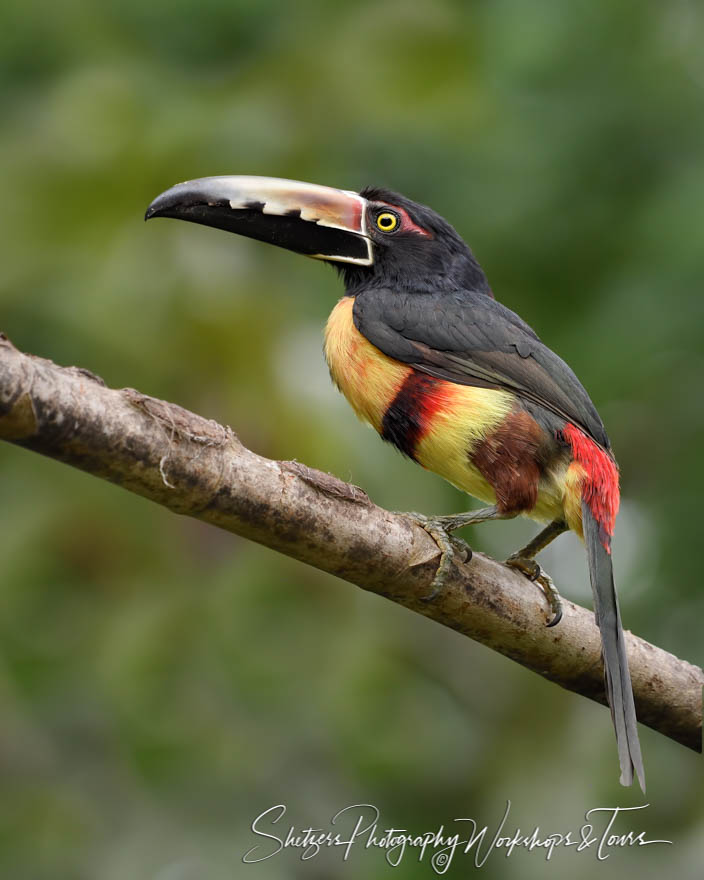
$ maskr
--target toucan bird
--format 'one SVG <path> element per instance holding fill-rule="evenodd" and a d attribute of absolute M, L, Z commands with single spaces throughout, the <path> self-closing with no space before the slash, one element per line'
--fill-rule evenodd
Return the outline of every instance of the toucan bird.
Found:
<path fill-rule="evenodd" d="M 469 523 L 524 515 L 547 525 L 529 545 L 506 561 L 542 584 L 559 618 L 559 601 L 550 581 L 533 559 L 558 534 L 570 528 L 585 540 L 596 618 L 601 634 L 606 690 L 617 738 L 622 784 L 632 785 L 634 768 L 642 789 L 646 789 L 625 643 L 612 571 L 611 542 L 619 501 L 618 470 L 603 423 L 577 376 L 520 317 L 497 301 L 474 254 L 450 224 L 432 210 L 385 188 L 368 187 L 359 193 L 300 182 L 263 177 L 229 176 L 205 178 L 178 184 L 154 199 L 145 217 L 171 217 L 228 230 L 331 263 L 340 270 L 346 291 L 329 316 L 325 333 L 325 354 L 332 378 L 358 415 L 405 455 L 490 506 L 466 514 L 420 519 L 443 551 L 433 592 L 440 588 L 454 550 L 450 532 Z"/>

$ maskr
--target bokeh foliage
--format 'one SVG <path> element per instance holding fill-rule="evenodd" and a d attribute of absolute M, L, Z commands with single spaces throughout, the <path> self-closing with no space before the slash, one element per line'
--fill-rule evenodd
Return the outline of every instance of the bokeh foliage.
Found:
<path fill-rule="evenodd" d="M 602 413 L 621 464 L 624 501 L 614 547 L 625 625 L 680 656 L 702 663 L 701 553 L 704 425 L 703 413 L 704 13 L 696 2 L 509 0 L 490 2 L 203 0 L 5 0 L 0 16 L 0 154 L 2 254 L 0 327 L 22 350 L 92 369 L 114 386 L 133 386 L 232 425 L 246 444 L 266 456 L 301 460 L 364 486 L 376 502 L 391 508 L 451 512 L 467 504 L 460 493 L 405 461 L 360 424 L 331 387 L 321 355 L 321 328 L 340 288 L 332 272 L 321 265 L 213 230 L 162 221 L 143 226 L 142 211 L 157 193 L 179 180 L 223 173 L 278 175 L 357 189 L 368 183 L 386 184 L 438 209 L 467 237 L 500 299 L 523 315 L 581 376 Z M 254 840 L 247 826 L 260 810 L 284 802 L 297 826 L 320 825 L 347 803 L 375 802 L 385 823 L 425 832 L 462 815 L 493 823 L 512 799 L 511 828 L 576 829 L 591 806 L 652 804 L 629 825 L 676 845 L 627 850 L 596 866 L 593 856 L 558 852 L 548 867 L 540 854 L 493 857 L 482 870 L 485 877 L 528 878 L 569 870 L 573 877 L 674 874 L 697 877 L 704 859 L 702 759 L 643 729 L 649 796 L 620 788 L 609 714 L 454 634 L 329 577 L 21 450 L 0 449 L 0 774 L 0 873 L 6 878 L 170 878 L 387 876 L 381 855 L 354 852 L 347 866 L 335 852 L 302 864 L 292 852 L 247 869 L 239 861 Z M 585 559 L 576 540 L 566 537 L 544 559 L 566 595 L 588 603 Z M 501 557 L 534 531 L 530 523 L 486 525 L 468 536 L 474 545 Z M 429 866 L 405 860 L 399 877 L 431 877 Z M 460 861 L 449 873 L 464 877 L 470 864 Z"/>

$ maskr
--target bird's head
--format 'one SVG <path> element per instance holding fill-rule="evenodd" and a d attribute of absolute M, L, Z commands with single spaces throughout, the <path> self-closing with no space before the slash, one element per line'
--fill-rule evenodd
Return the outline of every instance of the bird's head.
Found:
<path fill-rule="evenodd" d="M 148 208 L 145 219 L 171 217 L 223 229 L 273 244 L 331 263 L 339 269 L 349 290 L 372 286 L 411 286 L 420 292 L 426 289 L 472 289 L 491 294 L 486 278 L 469 248 L 450 224 L 432 210 L 389 190 L 369 186 L 359 193 L 283 179 L 241 176 L 203 178 L 176 185 L 158 196 Z"/>

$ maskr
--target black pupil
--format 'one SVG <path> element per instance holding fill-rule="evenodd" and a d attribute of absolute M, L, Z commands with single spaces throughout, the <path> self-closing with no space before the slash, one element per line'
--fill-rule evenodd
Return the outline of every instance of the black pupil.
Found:
<path fill-rule="evenodd" d="M 389 215 L 384 215 L 381 219 L 382 226 L 386 228 L 390 228 L 393 224 L 394 218 Z"/>

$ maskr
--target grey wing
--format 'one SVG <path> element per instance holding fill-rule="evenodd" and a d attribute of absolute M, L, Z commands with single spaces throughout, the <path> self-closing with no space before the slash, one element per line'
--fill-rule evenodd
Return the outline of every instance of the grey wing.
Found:
<path fill-rule="evenodd" d="M 579 426 L 600 445 L 609 450 L 609 440 L 601 420 L 589 396 L 569 366 L 541 342 L 533 330 L 517 315 L 490 297 L 473 291 L 458 291 L 451 293 L 399 293 L 385 288 L 367 290 L 355 296 L 354 323 L 361 334 L 384 353 L 432 376 L 461 384 L 503 389 L 512 392 L 527 403 L 537 404 L 563 419 Z"/>

